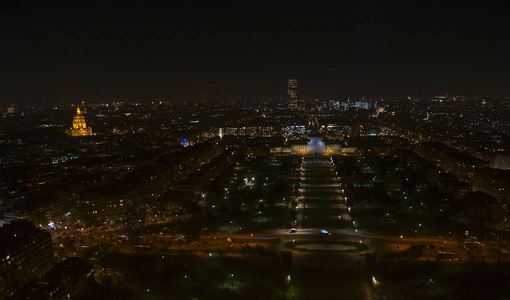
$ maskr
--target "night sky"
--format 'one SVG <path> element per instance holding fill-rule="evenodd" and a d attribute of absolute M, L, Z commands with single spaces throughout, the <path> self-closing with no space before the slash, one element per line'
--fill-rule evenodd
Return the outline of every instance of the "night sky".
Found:
<path fill-rule="evenodd" d="M 298 77 L 300 98 L 332 98 L 368 96 L 422 96 L 446 94 L 510 96 L 510 1 L 352 1 L 199 1 L 163 1 L 159 2 L 109 1 L 4 1 L 0 7 L 0 104 L 53 102 L 68 103 L 121 100 L 146 101 L 153 100 L 204 99 L 212 101 L 237 97 L 284 96 L 287 77 Z"/>

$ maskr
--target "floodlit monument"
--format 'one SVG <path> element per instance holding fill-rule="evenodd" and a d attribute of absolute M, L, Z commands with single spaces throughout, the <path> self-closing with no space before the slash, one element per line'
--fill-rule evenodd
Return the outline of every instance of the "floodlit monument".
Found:
<path fill-rule="evenodd" d="M 340 144 L 336 142 L 331 143 L 331 141 L 328 143 L 324 142 L 319 123 L 316 117 L 309 118 L 309 123 L 307 127 L 309 136 L 305 139 L 286 147 L 277 147 L 270 150 L 273 153 L 283 153 L 303 155 L 305 154 L 322 155 L 342 154 L 342 148 Z"/>
<path fill-rule="evenodd" d="M 304 154 L 338 154 L 342 152 L 341 144 L 326 144 L 321 136 L 312 136 L 306 144 L 299 143 L 291 145 L 289 148 L 279 147 L 281 148 L 275 148 L 271 150 L 274 153 L 281 153 Z"/>
<path fill-rule="evenodd" d="M 315 137 L 310 137 L 310 141 L 307 144 L 307 152 L 312 154 L 317 153 L 317 154 L 321 154 L 325 152 L 325 144 L 321 137 L 319 136 L 313 136 Z"/>
<path fill-rule="evenodd" d="M 72 129 L 66 130 L 66 134 L 73 137 L 78 136 L 87 136 L 92 135 L 92 128 L 89 127 L 87 128 L 84 116 L 84 112 L 85 114 L 87 110 L 81 111 L 78 105 L 77 110 L 77 114 L 74 116 L 73 121 L 73 127 Z"/>

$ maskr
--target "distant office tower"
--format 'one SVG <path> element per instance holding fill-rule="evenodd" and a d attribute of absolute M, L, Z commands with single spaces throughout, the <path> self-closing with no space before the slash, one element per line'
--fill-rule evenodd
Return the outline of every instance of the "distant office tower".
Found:
<path fill-rule="evenodd" d="M 298 106 L 298 102 L 297 85 L 297 79 L 295 78 L 289 78 L 288 81 L 287 88 L 288 104 L 288 108 L 291 110 L 297 110 Z"/>
<path fill-rule="evenodd" d="M 288 100 L 295 101 L 298 99 L 298 90 L 297 79 L 295 78 L 289 78 L 288 81 L 287 90 Z"/>

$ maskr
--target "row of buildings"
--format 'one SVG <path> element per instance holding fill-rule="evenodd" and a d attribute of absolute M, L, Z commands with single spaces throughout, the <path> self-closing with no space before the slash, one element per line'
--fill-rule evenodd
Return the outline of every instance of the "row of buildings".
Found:
<path fill-rule="evenodd" d="M 445 172 L 449 172 L 458 177 L 461 181 L 469 183 L 475 191 L 478 190 L 482 191 L 501 201 L 510 200 L 510 175 L 508 171 L 498 169 L 490 168 L 487 162 L 471 156 L 458 150 L 441 143 L 435 142 L 423 143 L 419 143 L 416 148 L 416 152 L 422 157 L 433 162 L 442 168 Z"/>
<path fill-rule="evenodd" d="M 51 236 L 49 232 L 37 228 L 30 221 L 13 221 L 12 223 L 0 228 L 0 238 L 2 246 L 0 250 L 0 299 L 67 299 L 77 290 L 79 285 L 85 288 L 93 279 L 94 270 L 91 264 L 78 258 L 71 258 L 56 264 Z"/>
<path fill-rule="evenodd" d="M 123 219 L 129 211 L 163 194 L 173 188 L 177 188 L 180 182 L 207 164 L 226 151 L 225 146 L 209 141 L 191 147 L 187 147 L 175 153 L 169 158 L 160 157 L 151 164 L 140 167 L 120 178 L 115 179 L 101 186 L 88 189 L 79 195 L 74 211 L 81 222 L 85 225 L 109 224 L 114 221 Z"/>

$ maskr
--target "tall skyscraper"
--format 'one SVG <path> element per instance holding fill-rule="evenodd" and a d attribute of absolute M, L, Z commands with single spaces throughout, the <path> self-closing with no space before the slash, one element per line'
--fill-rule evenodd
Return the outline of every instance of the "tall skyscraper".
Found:
<path fill-rule="evenodd" d="M 288 100 L 293 101 L 297 101 L 298 97 L 298 90 L 297 79 L 292 77 L 288 79 L 287 90 Z"/>

